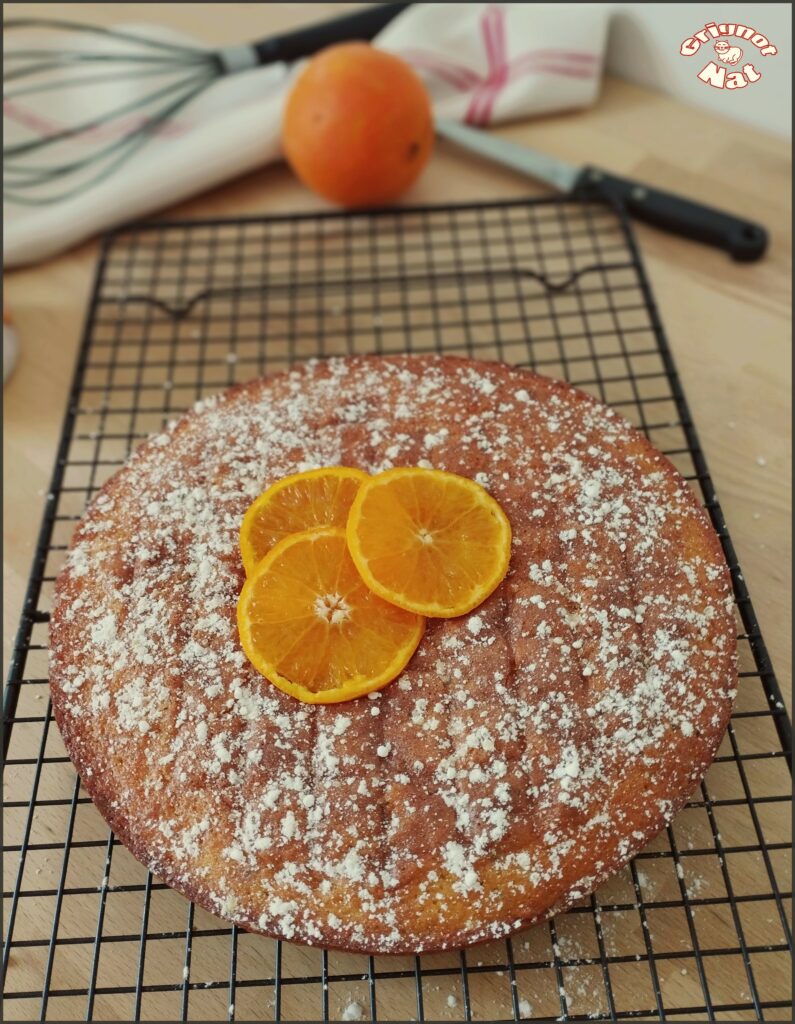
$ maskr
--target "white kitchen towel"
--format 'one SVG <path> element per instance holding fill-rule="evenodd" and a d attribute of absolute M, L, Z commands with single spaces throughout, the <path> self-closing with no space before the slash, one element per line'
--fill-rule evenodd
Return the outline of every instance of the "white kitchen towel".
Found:
<path fill-rule="evenodd" d="M 280 157 L 279 139 L 282 104 L 300 64 L 247 69 L 216 80 L 206 91 L 174 113 L 142 146 L 102 180 L 51 203 L 31 205 L 18 201 L 34 194 L 19 188 L 21 156 L 4 162 L 4 267 L 12 267 L 45 259 L 103 230 L 158 210 Z M 373 43 L 408 60 L 423 78 L 431 96 L 435 114 L 482 125 L 592 105 L 598 94 L 606 42 L 609 6 L 598 4 L 412 4 L 382 31 Z M 127 108 L 117 119 L 51 145 L 24 160 L 28 169 L 77 162 L 111 145 L 143 119 L 130 111 L 137 100 L 175 78 L 175 74 L 128 76 L 129 63 L 102 64 L 103 83 L 4 97 L 5 147 L 41 136 L 53 137 L 69 126 L 82 125 L 110 108 Z M 80 38 L 82 51 L 129 53 L 136 47 L 98 35 Z M 162 27 L 151 25 L 126 29 L 154 39 L 201 46 Z M 35 196 L 66 192 L 65 178 L 39 185 Z M 29 45 L 22 31 L 7 33 L 6 67 L 10 48 Z M 86 76 L 84 66 L 69 69 L 69 75 Z"/>

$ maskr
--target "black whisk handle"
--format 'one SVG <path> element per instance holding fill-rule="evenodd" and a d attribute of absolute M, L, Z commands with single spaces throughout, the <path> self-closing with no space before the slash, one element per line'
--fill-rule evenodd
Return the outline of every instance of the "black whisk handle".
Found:
<path fill-rule="evenodd" d="M 270 37 L 253 44 L 260 65 L 281 61 L 290 62 L 313 54 L 323 48 L 335 43 L 353 40 L 370 40 L 410 3 L 387 3 L 344 14 L 336 18 L 295 30 L 279 36 Z"/>

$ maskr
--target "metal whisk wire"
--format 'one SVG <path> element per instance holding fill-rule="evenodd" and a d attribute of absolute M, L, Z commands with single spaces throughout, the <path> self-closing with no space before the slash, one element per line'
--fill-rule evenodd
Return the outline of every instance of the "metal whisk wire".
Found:
<path fill-rule="evenodd" d="M 13 125 L 15 137 L 4 146 L 4 200 L 23 206 L 49 205 L 80 194 L 110 176 L 185 107 L 222 77 L 276 62 L 294 60 L 312 53 L 322 46 L 347 39 L 370 39 L 408 4 L 392 3 L 350 13 L 323 23 L 245 45 L 214 50 L 153 38 L 135 31 L 53 19 L 9 19 L 5 25 L 7 43 L 18 30 L 54 33 L 48 45 L 4 50 L 4 112 Z M 86 89 L 86 105 L 92 112 L 75 123 L 59 125 L 47 113 L 47 100 Z M 116 97 L 128 86 L 143 85 L 151 78 L 154 86 L 120 102 Z M 20 99 L 40 104 L 37 111 L 18 104 Z M 78 41 L 65 48 L 61 39 L 63 33 Z"/>
<path fill-rule="evenodd" d="M 124 46 L 136 46 L 137 53 L 118 49 L 114 52 L 97 53 L 84 49 L 54 50 L 50 48 L 8 50 L 4 75 L 4 108 L 12 113 L 17 99 L 69 89 L 91 87 L 137 79 L 160 78 L 156 88 L 104 112 L 67 127 L 4 145 L 4 198 L 21 205 L 40 205 L 56 202 L 79 193 L 103 180 L 143 145 L 153 133 L 223 73 L 217 54 L 195 47 L 152 39 L 134 32 L 53 19 L 9 19 L 5 30 L 50 30 L 86 38 L 97 37 Z M 109 143 L 70 160 L 56 159 L 45 164 L 28 160 L 67 140 L 76 139 L 146 110 L 156 103 L 161 105 Z M 79 174 L 78 182 L 42 195 L 35 191 L 60 179 L 65 180 Z M 68 72 L 89 65 L 89 73 L 74 75 Z M 8 89 L 6 85 L 24 80 L 26 84 Z M 94 173 L 80 174 L 91 168 Z"/>

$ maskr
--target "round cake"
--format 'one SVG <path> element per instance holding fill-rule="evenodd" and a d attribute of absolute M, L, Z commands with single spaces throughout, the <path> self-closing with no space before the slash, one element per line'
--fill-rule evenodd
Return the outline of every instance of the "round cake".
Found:
<path fill-rule="evenodd" d="M 736 643 L 729 574 L 710 522 L 676 469 L 620 416 L 570 385 L 505 365 L 451 358 L 397 356 L 320 360 L 210 397 L 142 446 L 95 497 L 77 530 L 57 587 L 51 623 L 51 692 L 56 719 L 84 785 L 122 842 L 153 872 L 197 903 L 247 929 L 288 940 L 372 953 L 404 953 L 448 949 L 507 934 L 573 904 L 612 874 L 669 822 L 702 778 L 726 729 L 736 685 Z M 380 693 L 338 705 L 305 705 L 279 691 L 249 665 L 239 643 L 234 612 L 244 576 L 237 542 L 241 520 L 252 499 L 285 474 L 338 463 L 374 473 L 395 466 L 433 466 L 477 480 L 498 500 L 512 523 L 513 543 L 509 575 L 483 605 L 457 620 L 428 620 L 425 637 L 403 673 Z"/>

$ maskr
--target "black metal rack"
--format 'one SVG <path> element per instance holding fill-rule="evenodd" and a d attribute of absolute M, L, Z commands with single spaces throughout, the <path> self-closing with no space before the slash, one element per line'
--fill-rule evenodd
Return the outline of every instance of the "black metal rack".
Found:
<path fill-rule="evenodd" d="M 4 952 L 6 1016 L 15 1019 L 353 1019 L 358 1011 L 371 1019 L 783 1020 L 790 1005 L 789 838 L 780 822 L 791 790 L 789 722 L 632 235 L 621 212 L 595 204 L 552 200 L 427 207 L 359 214 L 302 215 L 133 225 L 109 236 L 103 247 L 12 661 L 6 695 L 5 889 L 7 932 Z M 118 844 L 80 787 L 52 719 L 47 699 L 47 625 L 53 581 L 83 505 L 142 439 L 204 394 L 311 356 L 408 350 L 455 352 L 527 365 L 569 380 L 617 408 L 675 462 L 702 498 L 722 541 L 735 586 L 742 683 L 735 713 L 714 765 L 682 814 L 624 872 L 563 916 L 505 941 L 450 954 L 412 958 L 366 957 L 303 948 L 248 935 L 192 906 L 156 880 Z"/>

